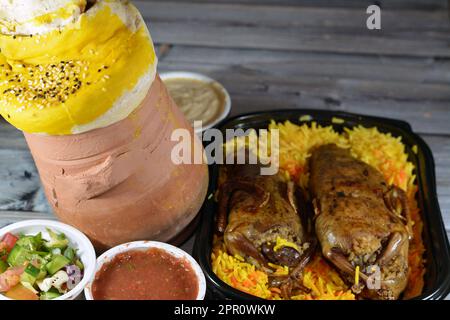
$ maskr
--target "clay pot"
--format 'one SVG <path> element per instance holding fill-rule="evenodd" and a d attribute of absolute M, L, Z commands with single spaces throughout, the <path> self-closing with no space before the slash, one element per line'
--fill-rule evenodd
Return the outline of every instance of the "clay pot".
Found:
<path fill-rule="evenodd" d="M 161 79 L 157 75 L 145 99 L 135 111 L 125 119 L 107 127 L 73 135 L 53 136 L 25 133 L 25 137 L 36 163 L 46 195 L 58 218 L 84 232 L 93 242 L 97 249 L 102 250 L 123 243 L 136 240 L 149 240 L 168 241 L 176 237 L 196 216 L 206 195 L 208 182 L 208 172 L 206 164 L 174 164 L 171 159 L 171 151 L 176 142 L 172 142 L 170 138 L 174 129 L 183 128 L 190 130 L 193 144 L 201 144 L 191 127 L 170 97 Z"/>

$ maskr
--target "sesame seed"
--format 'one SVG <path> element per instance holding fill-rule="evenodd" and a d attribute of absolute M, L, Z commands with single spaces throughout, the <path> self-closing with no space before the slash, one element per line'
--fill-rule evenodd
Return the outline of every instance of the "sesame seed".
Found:
<path fill-rule="evenodd" d="M 63 103 L 72 95 L 79 91 L 83 82 L 79 79 L 85 79 L 87 74 L 88 67 L 88 63 L 80 61 L 67 60 L 69 61 L 61 61 L 57 64 L 39 65 L 18 65 L 25 69 L 26 73 L 5 72 L 6 77 L 4 83 L 10 85 L 3 92 L 6 98 L 30 105 L 32 104 L 40 108 Z"/>

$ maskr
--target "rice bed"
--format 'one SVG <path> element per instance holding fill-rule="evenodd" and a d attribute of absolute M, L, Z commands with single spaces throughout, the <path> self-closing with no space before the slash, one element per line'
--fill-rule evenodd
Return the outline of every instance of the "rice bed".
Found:
<path fill-rule="evenodd" d="M 280 138 L 280 170 L 288 179 L 293 181 L 303 188 L 307 188 L 309 179 L 308 162 L 312 148 L 329 143 L 334 143 L 340 147 L 349 148 L 352 155 L 379 170 L 390 185 L 395 185 L 406 191 L 413 221 L 413 229 L 414 237 L 410 244 L 409 257 L 410 272 L 408 285 L 403 295 L 404 299 L 419 295 L 422 291 L 423 285 L 423 276 L 425 272 L 423 256 L 424 248 L 422 237 L 422 221 L 415 197 L 417 190 L 415 183 L 414 166 L 409 160 L 401 139 L 388 134 L 379 132 L 377 128 L 367 128 L 360 126 L 351 129 L 347 128 L 341 133 L 336 132 L 332 126 L 323 127 L 313 122 L 309 124 L 296 125 L 289 121 L 276 124 L 273 120 L 269 126 L 269 130 L 278 129 Z M 223 281 L 234 288 L 255 296 L 266 299 L 281 299 L 281 291 L 277 288 L 270 288 L 268 284 L 268 275 L 246 262 L 241 257 L 228 255 L 221 239 L 215 239 L 211 256 L 213 272 Z M 305 268 L 303 276 L 303 285 L 311 290 L 310 293 L 290 297 L 294 300 L 355 300 L 355 296 L 339 274 L 319 253 Z M 281 267 L 274 272 L 281 275 L 289 271 Z"/>

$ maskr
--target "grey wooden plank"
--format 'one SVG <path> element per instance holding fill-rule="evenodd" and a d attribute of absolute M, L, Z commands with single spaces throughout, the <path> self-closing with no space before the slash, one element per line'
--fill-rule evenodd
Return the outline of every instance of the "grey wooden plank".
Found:
<path fill-rule="evenodd" d="M 44 195 L 36 168 L 30 153 L 25 147 L 19 150 L 15 149 L 4 148 L 3 143 L 0 143 L 0 182 L 0 211 L 20 211 L 50 212 L 50 209 Z M 26 143 L 19 133 L 23 145 Z M 11 133 L 13 134 L 19 132 L 15 130 Z M 2 136 L 1 141 L 5 140 Z"/>
<path fill-rule="evenodd" d="M 289 76 L 281 75 L 270 75 L 253 73 L 247 68 L 241 68 L 238 66 L 234 66 L 226 71 L 222 70 L 211 70 L 208 74 L 215 74 L 221 77 L 222 82 L 226 82 L 227 88 L 231 91 L 245 93 L 267 91 L 276 95 L 302 95 L 302 89 L 311 93 L 324 94 L 326 90 L 330 96 L 335 96 L 337 100 L 339 95 L 343 96 L 348 95 L 364 97 L 368 99 L 388 99 L 396 101 L 423 102 L 448 103 L 450 98 L 450 91 L 447 84 L 439 83 L 420 83 L 414 82 L 408 83 L 397 81 L 369 79 L 357 79 L 349 77 L 343 77 L 335 76 L 334 78 L 326 75 L 303 75 L 301 74 Z M 160 64 L 160 71 L 168 70 L 185 69 L 189 65 L 171 63 L 166 65 L 164 62 Z M 210 66 L 191 64 L 191 69 L 196 69 L 198 67 L 206 71 Z"/>
<path fill-rule="evenodd" d="M 156 42 L 165 43 L 219 47 L 252 48 L 261 49 L 334 52 L 347 53 L 429 56 L 450 57 L 448 38 L 437 39 L 431 37 L 427 38 L 405 30 L 404 35 L 380 36 L 363 35 L 350 31 L 340 34 L 334 31 L 329 33 L 316 29 L 304 29 L 300 31 L 293 28 L 287 32 L 282 28 L 233 26 L 206 25 L 201 23 L 165 22 L 153 22 L 150 27 Z"/>
<path fill-rule="evenodd" d="M 206 70 L 228 72 L 232 73 L 236 71 L 256 75 L 266 75 L 283 77 L 316 76 L 321 76 L 329 78 L 344 78 L 382 80 L 407 82 L 448 84 L 450 80 L 450 59 L 438 59 L 428 58 L 360 55 L 324 53 L 316 53 L 285 51 L 220 48 L 214 48 L 176 45 L 166 48 L 164 56 L 160 60 L 160 67 L 173 69 L 178 68 L 189 69 L 191 64 L 194 68 L 202 68 Z"/>
<path fill-rule="evenodd" d="M 5 124 L 7 124 L 6 119 L 5 121 L 3 117 L 0 117 L 0 136 L 2 140 L 0 145 L 0 149 L 3 148 L 13 149 L 17 148 L 22 149 L 28 147 L 23 143 L 24 141 L 23 136 L 17 132 L 12 131 L 10 126 Z"/>
<path fill-rule="evenodd" d="M 405 9 L 435 10 L 447 8 L 447 1 L 443 0 L 381 0 L 377 1 L 369 0 L 340 0 L 336 1 L 324 0 L 177 0 L 177 2 L 184 3 L 182 2 L 195 3 L 209 3 L 213 2 L 215 3 L 252 4 L 250 5 L 259 4 L 278 6 L 306 6 L 321 7 L 336 8 L 340 7 L 349 8 L 355 8 L 366 7 L 371 4 L 377 4 L 382 8 Z M 152 1 L 150 0 L 133 0 L 135 3 Z M 168 0 L 156 0 L 160 2 L 165 2 Z"/>
<path fill-rule="evenodd" d="M 436 179 L 438 198 L 444 222 L 446 226 L 447 232 L 450 232 L 450 136 L 445 138 L 441 136 L 426 135 L 422 136 L 431 149 L 432 150 L 435 162 L 436 174 Z"/>
<path fill-rule="evenodd" d="M 232 116 L 244 113 L 288 108 L 301 109 L 307 108 L 344 111 L 362 114 L 401 119 L 408 121 L 417 132 L 423 132 L 442 131 L 448 121 L 448 111 L 445 104 L 440 106 L 441 110 L 430 114 L 426 111 L 428 107 L 422 103 L 400 103 L 390 100 L 373 100 L 344 98 L 339 100 L 329 95 L 322 95 L 318 96 L 307 94 L 300 96 L 293 95 L 288 97 L 264 93 L 260 93 L 257 100 L 248 95 L 233 94 L 233 106 L 238 107 L 232 110 L 231 114 Z M 405 113 L 401 108 L 414 108 L 415 110 Z M 431 122 L 426 121 L 428 118 L 433 118 Z"/>
<path fill-rule="evenodd" d="M 219 25 L 227 24 L 234 25 L 285 27 L 318 27 L 326 29 L 350 27 L 367 31 L 366 24 L 367 15 L 365 5 L 358 8 L 299 7 L 267 6 L 255 3 L 251 5 L 217 3 L 213 1 L 201 4 L 193 2 L 178 2 L 168 1 L 160 2 L 144 1 L 146 2 L 135 2 L 145 19 L 149 19 L 150 23 L 154 21 L 165 21 L 174 22 L 179 19 L 190 22 L 201 22 L 208 23 L 212 21 Z M 439 10 L 431 11 L 404 9 L 400 10 L 382 9 L 382 27 L 397 30 L 449 30 L 448 17 L 445 11 Z M 370 30 L 367 34 L 371 34 Z"/>
<path fill-rule="evenodd" d="M 221 82 L 229 90 L 232 100 L 232 115 L 250 112 L 282 108 L 316 108 L 346 111 L 404 119 L 412 124 L 415 131 L 422 133 L 437 133 L 450 134 L 448 123 L 450 116 L 450 91 L 447 85 L 441 84 L 409 83 L 394 81 L 342 78 L 333 78 L 328 76 L 294 75 L 287 77 L 280 75 L 267 75 L 263 72 L 258 72 L 245 67 L 231 65 L 231 66 L 165 62 L 160 63 L 160 71 L 175 70 L 189 70 L 205 73 Z"/>
<path fill-rule="evenodd" d="M 44 219 L 55 220 L 56 218 L 52 213 L 44 212 L 19 211 L 0 211 L 0 228 L 1 228 L 12 223 L 19 222 L 24 220 L 35 219 Z"/>
<path fill-rule="evenodd" d="M 449 29 L 447 12 L 443 10 L 430 12 L 397 10 L 383 11 L 382 30 L 374 31 L 367 30 L 365 22 L 366 17 L 365 10 L 357 9 L 275 7 L 251 5 L 225 4 L 210 4 L 159 2 L 146 2 L 137 2 L 137 4 L 149 24 L 154 40 L 159 43 L 164 43 L 221 47 L 252 48 L 281 50 L 343 52 L 373 54 L 382 54 L 449 57 L 450 53 Z"/>
<path fill-rule="evenodd" d="M 447 123 L 450 118 L 450 112 L 448 108 L 448 84 L 450 80 L 450 60 L 442 59 L 342 55 L 323 53 L 304 53 L 281 51 L 224 49 L 184 46 L 173 46 L 160 61 L 160 71 L 175 70 L 188 70 L 206 73 L 224 83 L 232 95 L 233 103 L 232 112 L 246 112 L 285 107 L 301 108 L 307 106 L 402 118 L 410 122 L 417 132 L 450 134 L 450 128 Z M 435 94 L 434 88 L 441 94 Z"/>

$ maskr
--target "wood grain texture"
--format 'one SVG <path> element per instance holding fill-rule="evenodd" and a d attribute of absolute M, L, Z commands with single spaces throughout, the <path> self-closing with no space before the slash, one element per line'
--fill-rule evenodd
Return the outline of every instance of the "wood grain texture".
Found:
<path fill-rule="evenodd" d="M 15 150 L 4 148 L 0 150 L 0 181 L 3 181 L 0 185 L 0 210 L 6 210 L 17 211 L 21 210 L 25 211 L 48 212 L 49 208 L 41 187 L 40 180 L 31 155 L 28 150 Z"/>
<path fill-rule="evenodd" d="M 48 212 L 43 212 L 45 213 L 40 212 L 26 211 L 0 211 L 0 228 L 1 228 L 12 223 L 21 222 L 19 221 L 34 219 L 41 219 L 56 220 L 56 218 L 52 213 Z"/>
<path fill-rule="evenodd" d="M 260 4 L 275 6 L 319 7 L 336 8 L 355 8 L 366 7 L 372 4 L 378 4 L 381 8 L 394 9 L 409 9 L 432 10 L 446 9 L 448 5 L 445 0 L 430 0 L 426 1 L 422 0 L 337 0 L 333 1 L 327 0 L 213 0 L 214 3 L 255 4 L 255 3 Z M 211 3 L 211 0 L 179 0 L 176 2 L 185 3 Z M 147 2 L 156 2 L 153 0 L 133 0 L 134 3 Z M 156 0 L 160 2 L 165 2 L 168 0 Z"/>
<path fill-rule="evenodd" d="M 374 31 L 366 28 L 366 7 L 356 8 L 300 7 L 269 6 L 256 4 L 237 4 L 137 1 L 136 4 L 147 21 L 154 40 L 158 43 L 165 43 L 204 46 L 282 50 L 334 52 L 349 53 L 450 57 L 448 13 L 444 10 L 405 10 L 386 9 L 382 11 L 382 29 Z"/>
<path fill-rule="evenodd" d="M 296 77 L 322 76 L 328 78 L 350 78 L 366 80 L 384 80 L 410 83 L 412 82 L 430 84 L 448 84 L 450 80 L 450 60 L 446 59 L 385 56 L 379 55 L 374 56 L 368 55 L 343 55 L 337 54 L 263 50 L 219 48 L 174 45 L 165 47 L 164 55 L 158 66 L 165 68 L 188 67 L 189 63 L 198 68 L 202 67 L 207 70 L 228 72 L 232 74 L 235 70 L 230 70 L 231 67 L 244 69 L 248 74 L 256 76 L 262 74 L 287 78 Z"/>
<path fill-rule="evenodd" d="M 412 124 L 414 130 L 421 133 L 450 134 L 449 118 L 450 92 L 448 85 L 450 81 L 450 61 L 430 58 L 412 58 L 348 55 L 321 53 L 302 53 L 286 51 L 279 51 L 208 48 L 176 45 L 166 51 L 159 64 L 159 71 L 187 70 L 205 73 L 223 83 L 230 92 L 233 106 L 232 114 L 279 108 L 316 108 L 346 111 L 404 119 Z"/>

